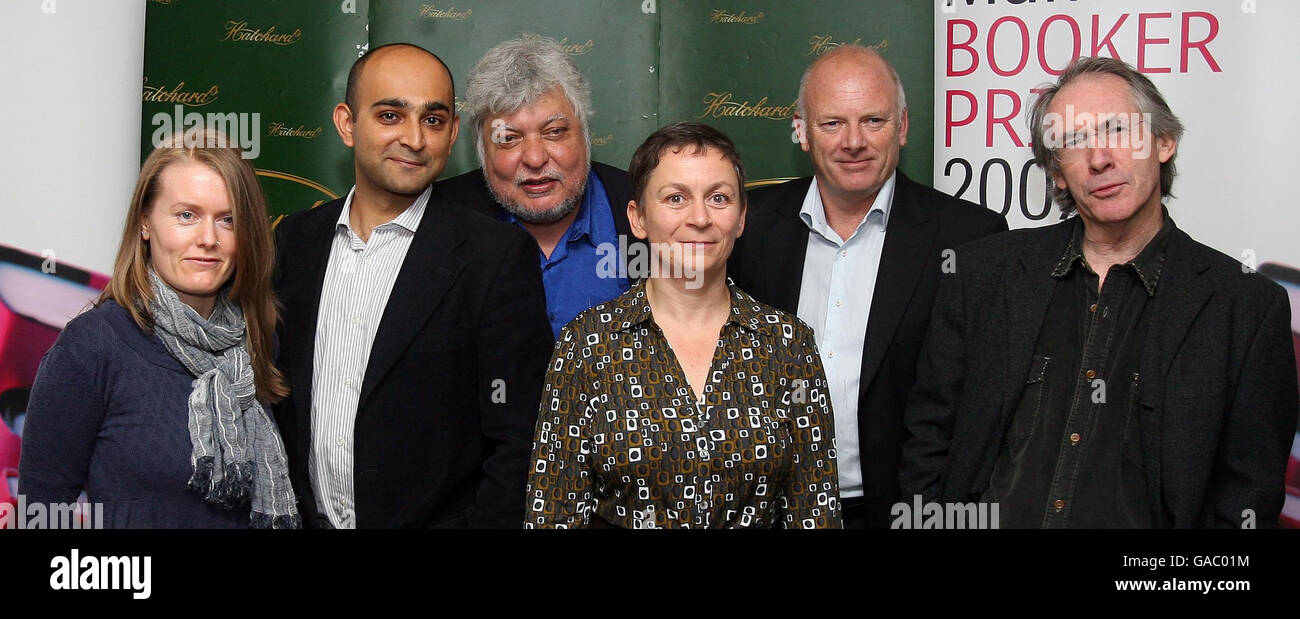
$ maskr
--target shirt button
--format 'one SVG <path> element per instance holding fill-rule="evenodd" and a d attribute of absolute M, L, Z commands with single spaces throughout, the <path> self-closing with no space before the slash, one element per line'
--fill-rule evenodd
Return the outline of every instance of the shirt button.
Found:
<path fill-rule="evenodd" d="M 834 358 L 835 355 L 833 351 L 831 351 L 827 353 L 828 358 Z"/>
<path fill-rule="evenodd" d="M 846 257 L 848 252 L 846 251 L 848 250 L 841 250 L 841 256 L 842 256 Z"/>
<path fill-rule="evenodd" d="M 837 299 L 835 302 L 835 306 L 839 308 L 842 304 L 842 300 L 841 299 Z"/>
<path fill-rule="evenodd" d="M 352 385 L 352 380 L 349 376 L 349 378 L 345 378 L 344 383 L 346 386 L 351 387 Z"/>
<path fill-rule="evenodd" d="M 336 440 L 336 444 L 341 447 L 345 445 L 345 439 L 342 437 L 338 437 Z"/>
<path fill-rule="evenodd" d="M 1080 442 L 1081 438 L 1080 434 L 1076 433 L 1072 433 L 1070 436 L 1070 440 L 1072 444 L 1076 444 Z"/>
<path fill-rule="evenodd" d="M 1064 500 L 1057 499 L 1059 500 L 1054 501 L 1054 506 L 1057 511 L 1062 511 L 1065 504 Z"/>
<path fill-rule="evenodd" d="M 1097 309 L 1097 304 L 1092 304 L 1090 307 L 1090 312 L 1091 312 L 1095 313 Z"/>
<path fill-rule="evenodd" d="M 1096 377 L 1096 373 L 1094 370 L 1088 369 L 1085 374 L 1086 378 L 1091 379 L 1095 378 Z"/>
<path fill-rule="evenodd" d="M 355 326 L 360 324 L 360 319 L 359 315 L 354 315 L 352 318 L 352 322 Z"/>

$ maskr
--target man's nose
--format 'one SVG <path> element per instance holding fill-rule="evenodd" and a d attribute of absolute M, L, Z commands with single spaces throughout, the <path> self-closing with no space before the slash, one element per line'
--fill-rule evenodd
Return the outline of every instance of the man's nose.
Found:
<path fill-rule="evenodd" d="M 402 132 L 400 141 L 402 145 L 413 151 L 419 151 L 423 149 L 425 144 L 424 126 L 419 121 L 409 122 Z"/>
<path fill-rule="evenodd" d="M 858 150 L 864 147 L 866 143 L 865 129 L 857 123 L 850 122 L 845 125 L 845 132 L 843 146 L 849 150 Z"/>
<path fill-rule="evenodd" d="M 550 158 L 549 152 L 545 140 L 538 136 L 526 136 L 521 145 L 521 160 L 524 165 L 530 169 L 540 169 L 544 167 Z"/>
<path fill-rule="evenodd" d="M 1106 170 L 1113 165 L 1114 161 L 1113 155 L 1110 147 L 1104 144 L 1095 144 L 1086 149 L 1086 154 L 1089 167 L 1094 171 L 1100 172 Z"/>

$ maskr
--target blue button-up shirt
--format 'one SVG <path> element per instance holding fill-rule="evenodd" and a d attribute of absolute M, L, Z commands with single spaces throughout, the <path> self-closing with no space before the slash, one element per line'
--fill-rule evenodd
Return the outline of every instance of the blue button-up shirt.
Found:
<path fill-rule="evenodd" d="M 628 277 L 611 275 L 609 268 L 599 268 L 602 257 L 611 255 L 608 249 L 620 247 L 618 234 L 605 188 L 594 172 L 589 172 L 585 191 L 579 205 L 575 218 L 549 258 L 539 249 L 539 256 L 547 302 L 548 318 L 557 338 L 563 327 L 584 310 L 615 298 L 629 289 Z M 504 221 L 523 227 L 512 214 L 502 210 L 501 216 Z M 596 250 L 603 245 L 605 249 L 601 253 Z"/>

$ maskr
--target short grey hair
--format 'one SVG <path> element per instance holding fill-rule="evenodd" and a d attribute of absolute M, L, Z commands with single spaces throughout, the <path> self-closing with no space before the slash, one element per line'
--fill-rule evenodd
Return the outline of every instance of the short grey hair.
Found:
<path fill-rule="evenodd" d="M 799 117 L 807 120 L 806 107 L 806 97 L 807 85 L 815 68 L 827 60 L 843 55 L 854 54 L 877 58 L 886 66 L 897 89 L 898 114 L 900 118 L 907 106 L 904 88 L 900 78 L 895 68 L 879 51 L 874 48 L 857 44 L 846 43 L 838 46 L 822 55 L 807 67 L 801 78 L 798 91 L 796 107 Z"/>
<path fill-rule="evenodd" d="M 552 38 L 524 32 L 519 38 L 503 42 L 489 50 L 468 74 L 466 90 L 466 108 L 475 133 L 475 145 L 480 165 L 484 165 L 484 138 L 492 132 L 484 130 L 483 124 L 489 116 L 513 113 L 535 102 L 549 92 L 558 88 L 573 108 L 589 158 L 591 149 L 588 144 L 589 120 L 592 113 L 590 85 L 557 41 Z"/>
<path fill-rule="evenodd" d="M 1028 121 L 1032 137 L 1032 151 L 1036 162 L 1046 173 L 1048 194 L 1060 207 L 1063 213 L 1067 215 L 1077 211 L 1077 204 L 1068 189 L 1059 189 L 1052 178 L 1060 172 L 1058 152 L 1049 146 L 1053 143 L 1047 133 L 1052 123 L 1048 121 L 1048 110 L 1059 91 L 1075 79 L 1089 75 L 1113 75 L 1122 79 L 1128 84 L 1131 102 L 1144 116 L 1150 118 L 1150 130 L 1156 139 L 1180 140 L 1184 130 L 1183 124 L 1173 112 L 1159 91 L 1151 81 L 1126 62 L 1106 57 L 1082 57 L 1071 63 L 1058 78 L 1055 84 L 1044 85 L 1039 96 L 1030 107 Z M 1175 162 L 1177 150 L 1160 168 L 1160 181 L 1161 197 L 1172 196 L 1172 185 L 1177 173 Z"/>

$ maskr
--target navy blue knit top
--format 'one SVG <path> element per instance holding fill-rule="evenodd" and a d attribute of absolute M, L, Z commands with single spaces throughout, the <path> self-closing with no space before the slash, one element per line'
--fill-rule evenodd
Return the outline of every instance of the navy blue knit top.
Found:
<path fill-rule="evenodd" d="M 207 504 L 198 493 L 185 488 L 191 473 L 190 456 L 192 449 L 188 428 L 188 401 L 194 376 L 168 352 L 159 338 L 140 329 L 121 305 L 108 301 L 70 321 L 42 361 L 31 392 L 23 434 L 19 488 L 28 503 L 71 503 L 84 488 L 91 503 L 103 503 L 105 528 L 247 528 L 250 514 L 248 505 L 228 511 Z"/>

